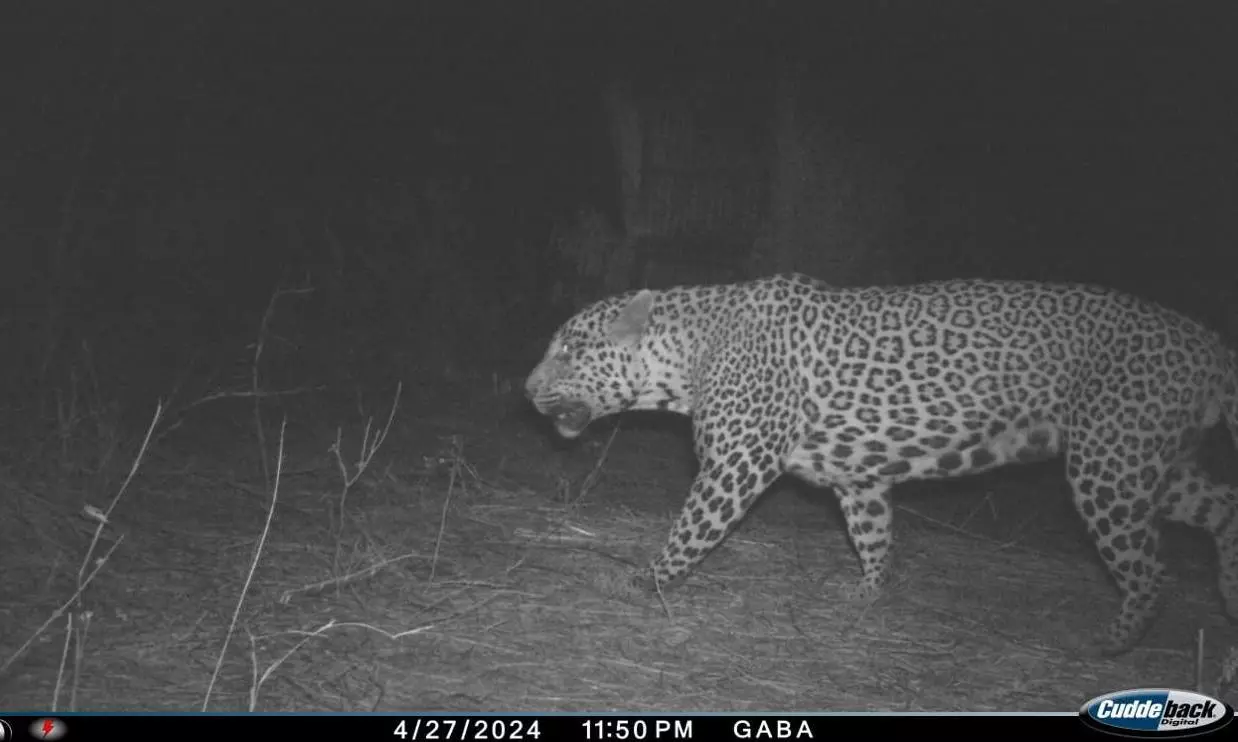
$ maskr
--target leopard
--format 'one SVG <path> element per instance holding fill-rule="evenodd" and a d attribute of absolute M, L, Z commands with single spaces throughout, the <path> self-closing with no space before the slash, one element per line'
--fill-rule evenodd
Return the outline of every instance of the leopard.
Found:
<path fill-rule="evenodd" d="M 861 574 L 843 588 L 848 599 L 873 602 L 887 587 L 893 543 L 891 489 L 902 482 L 951 478 L 1013 464 L 1060 460 L 1080 518 L 1121 597 L 1118 613 L 1088 638 L 1089 653 L 1120 656 L 1141 643 L 1155 618 L 1166 574 L 1161 548 L 1164 521 L 1188 524 L 1211 533 L 1219 559 L 1219 588 L 1228 617 L 1238 617 L 1238 490 L 1204 471 L 1199 454 L 1205 433 L 1224 422 L 1238 447 L 1238 354 L 1205 324 L 1163 304 L 1099 284 L 966 278 L 883 285 L 836 286 L 802 273 L 778 273 L 736 282 L 634 289 L 586 305 L 559 326 L 525 384 L 526 399 L 563 439 L 576 439 L 594 420 L 628 411 L 659 410 L 689 417 L 697 469 L 685 501 L 660 552 L 631 579 L 645 590 L 674 589 L 738 525 L 759 497 L 783 474 L 834 491 Z"/>

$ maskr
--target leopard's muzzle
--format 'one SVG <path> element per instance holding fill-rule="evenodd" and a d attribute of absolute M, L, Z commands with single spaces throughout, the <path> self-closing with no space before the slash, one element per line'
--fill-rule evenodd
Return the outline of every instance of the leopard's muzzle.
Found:
<path fill-rule="evenodd" d="M 565 439 L 573 439 L 579 436 L 592 420 L 593 416 L 592 411 L 588 405 L 577 400 L 565 399 L 559 395 L 544 397 L 533 395 L 531 401 L 539 413 L 552 419 L 557 432 Z"/>

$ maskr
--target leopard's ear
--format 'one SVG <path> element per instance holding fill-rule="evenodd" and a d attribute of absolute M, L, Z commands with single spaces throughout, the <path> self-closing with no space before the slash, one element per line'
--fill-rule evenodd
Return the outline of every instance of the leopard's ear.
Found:
<path fill-rule="evenodd" d="M 652 291 L 645 289 L 636 294 L 621 310 L 619 314 L 611 323 L 609 330 L 610 339 L 617 344 L 633 347 L 638 343 L 645 330 L 650 313 L 654 296 Z"/>

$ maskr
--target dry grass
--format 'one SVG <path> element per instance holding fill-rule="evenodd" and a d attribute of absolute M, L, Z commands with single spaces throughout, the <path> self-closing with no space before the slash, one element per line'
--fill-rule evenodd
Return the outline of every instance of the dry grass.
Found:
<path fill-rule="evenodd" d="M 225 437 L 189 420 L 161 440 L 107 521 L 109 557 L 86 586 L 69 554 L 83 553 L 93 536 L 49 483 L 6 477 L 4 563 L 16 593 L 0 607 L 0 655 L 15 657 L 0 683 L 7 708 L 46 709 L 55 701 L 80 710 L 800 710 L 1071 710 L 1103 691 L 1144 686 L 1195 687 L 1197 632 L 1208 632 L 1202 677 L 1211 684 L 1235 635 L 1222 618 L 1208 560 L 1181 563 L 1162 618 L 1141 649 L 1116 660 L 1089 660 L 1079 651 L 1117 608 L 1117 595 L 1095 560 L 1046 543 L 1007 539 L 978 520 L 974 493 L 957 516 L 944 500 L 899 498 L 897 583 L 877 605 L 861 607 L 839 597 L 859 570 L 827 496 L 807 500 L 788 487 L 775 492 L 684 586 L 659 600 L 629 588 L 628 577 L 659 547 L 689 481 L 691 460 L 676 430 L 595 431 L 594 440 L 570 449 L 555 444 L 528 414 L 503 418 L 500 401 L 480 391 L 473 407 L 385 409 L 378 429 L 365 420 L 272 430 L 272 487 L 267 489 L 252 434 L 252 409 L 238 409 L 236 434 Z M 1014 491 L 1033 490 L 1012 473 L 992 480 Z M 72 628 L 46 618 L 59 610 L 79 621 Z M 998 520 L 1025 531 L 1025 521 L 1003 512 Z M 90 615 L 87 642 L 79 620 Z M 71 676 L 72 699 L 60 686 Z"/>

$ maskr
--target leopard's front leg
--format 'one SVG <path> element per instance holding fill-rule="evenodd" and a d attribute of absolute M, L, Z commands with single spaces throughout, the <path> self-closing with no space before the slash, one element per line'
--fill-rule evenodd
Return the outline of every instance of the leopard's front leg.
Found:
<path fill-rule="evenodd" d="M 661 553 L 653 560 L 647 573 L 637 579 L 643 588 L 668 590 L 678 585 L 740 522 L 753 503 L 781 473 L 777 458 L 762 452 L 733 449 L 724 457 L 713 455 L 705 458 L 689 492 L 688 497 Z"/>

